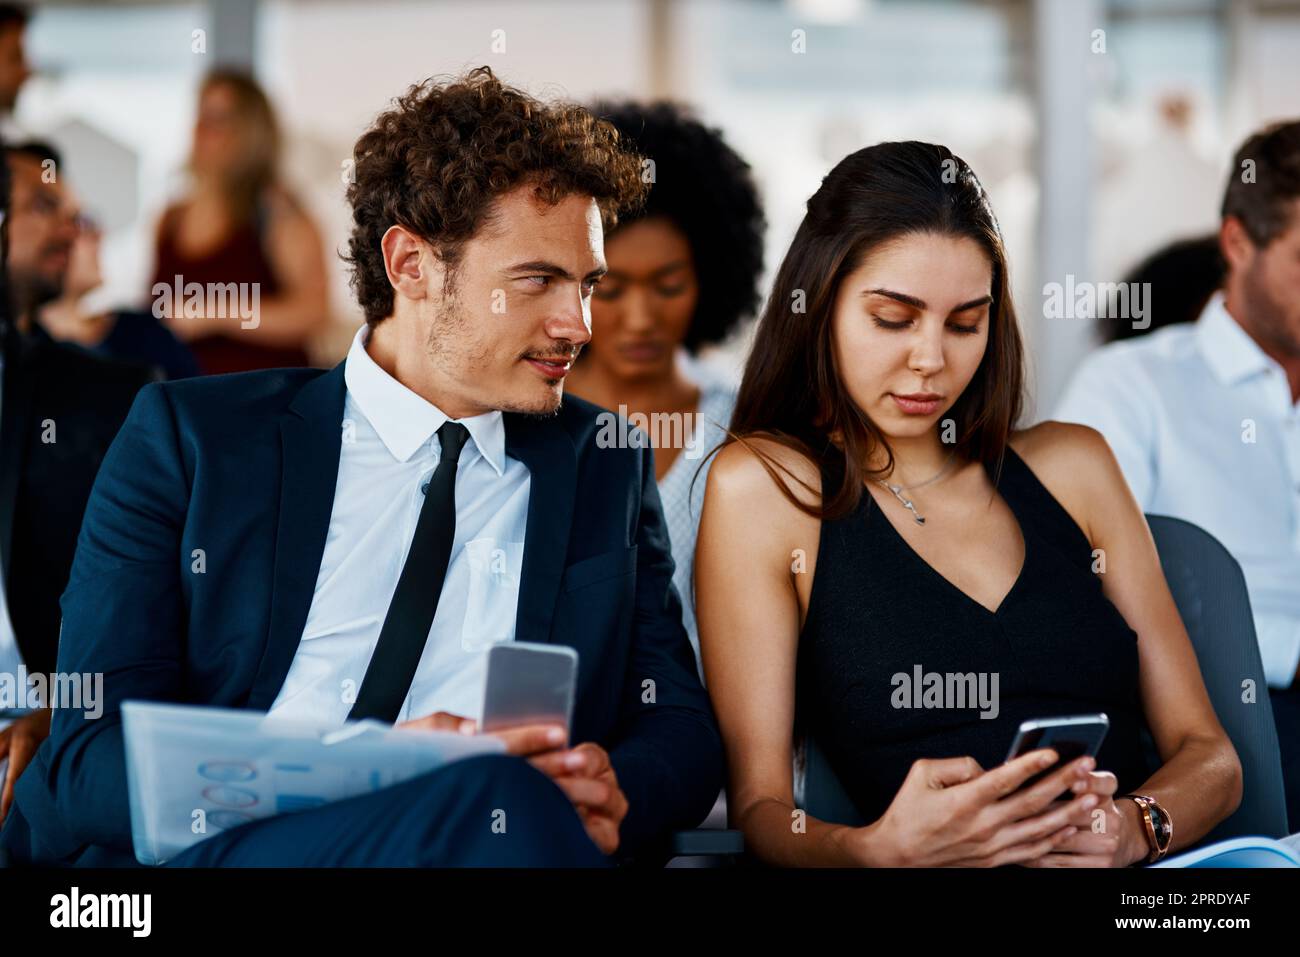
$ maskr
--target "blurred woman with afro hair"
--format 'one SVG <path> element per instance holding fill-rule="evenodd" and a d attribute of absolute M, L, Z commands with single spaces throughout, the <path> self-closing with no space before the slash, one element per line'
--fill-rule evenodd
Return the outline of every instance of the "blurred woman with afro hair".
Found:
<path fill-rule="evenodd" d="M 765 220 L 749 166 L 712 130 L 675 103 L 597 103 L 591 111 L 612 124 L 643 158 L 643 178 L 652 185 L 645 206 L 635 215 L 624 214 L 604 240 L 608 271 L 594 291 L 591 308 L 592 338 L 571 373 L 565 390 L 624 415 L 646 430 L 655 449 L 656 470 L 676 567 L 673 579 L 684 605 L 684 625 L 700 662 L 691 582 L 696 538 L 710 451 L 724 441 L 735 398 L 735 388 L 695 360 L 701 348 L 723 342 L 759 306 Z"/>

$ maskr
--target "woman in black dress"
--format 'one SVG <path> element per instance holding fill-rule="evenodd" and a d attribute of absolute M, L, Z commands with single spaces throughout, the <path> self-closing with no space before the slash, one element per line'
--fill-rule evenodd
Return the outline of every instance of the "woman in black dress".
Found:
<path fill-rule="evenodd" d="M 1194 843 L 1240 803 L 1241 766 L 1208 701 L 1194 654 L 1163 577 L 1150 532 L 1103 437 L 1089 428 L 1052 422 L 1018 431 L 1024 363 L 1000 234 L 984 191 L 968 166 L 944 147 L 919 143 L 887 143 L 855 152 L 835 167 L 810 202 L 759 324 L 726 444 L 710 472 L 696 556 L 696 590 L 704 668 L 729 755 L 731 817 L 756 855 L 775 864 L 1124 866 Z M 1057 757 L 1044 750 L 1001 764 L 1021 720 L 1103 711 L 1111 729 L 1096 759 L 1079 758 L 1024 791 L 1018 786 Z M 804 818 L 792 797 L 792 742 L 805 734 L 816 738 L 868 825 L 852 829 Z M 1163 764 L 1147 769 L 1140 738 L 1144 715 Z M 921 692 L 956 689 L 965 677 L 971 697 Z M 1147 835 L 1173 820 L 1171 843 Z"/>

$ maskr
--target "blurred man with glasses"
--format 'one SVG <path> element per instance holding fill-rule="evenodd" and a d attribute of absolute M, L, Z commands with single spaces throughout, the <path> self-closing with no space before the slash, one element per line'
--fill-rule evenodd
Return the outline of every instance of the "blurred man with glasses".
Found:
<path fill-rule="evenodd" d="M 131 405 L 137 390 L 154 377 L 148 368 L 101 359 L 77 347 L 56 343 L 32 320 L 38 308 L 60 295 L 78 228 L 73 205 L 61 181 L 58 154 L 45 144 L 27 143 L 4 150 L 7 162 L 0 165 L 0 265 L 0 336 L 3 352 L 0 362 L 0 575 L 0 680 L 15 688 L 19 676 L 54 672 L 60 623 L 59 598 L 68 578 L 81 519 L 99 464 Z M 20 711 L 0 701 L 0 822 L 8 815 L 15 782 L 49 732 L 49 708 Z"/>

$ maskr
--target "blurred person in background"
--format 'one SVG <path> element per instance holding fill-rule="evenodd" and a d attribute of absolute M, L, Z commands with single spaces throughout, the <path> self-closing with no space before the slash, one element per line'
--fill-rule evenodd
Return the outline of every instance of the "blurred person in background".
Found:
<path fill-rule="evenodd" d="M 327 280 L 322 241 L 317 227 L 302 205 L 278 180 L 280 136 L 271 103 L 256 82 L 241 72 L 223 69 L 210 73 L 201 87 L 189 167 L 192 181 L 189 193 L 166 210 L 157 227 L 155 268 L 150 287 L 151 303 L 157 308 L 160 292 L 196 283 L 204 289 L 235 283 L 247 301 L 257 302 L 257 314 L 250 320 L 222 312 L 195 314 L 168 294 L 167 321 L 172 331 L 189 345 L 204 374 L 309 365 L 309 340 L 328 323 Z"/>
<path fill-rule="evenodd" d="M 647 429 L 654 447 L 656 477 L 668 524 L 675 564 L 674 583 L 683 598 L 685 626 L 698 660 L 699 648 L 691 586 L 696 536 L 710 451 L 724 440 L 735 397 L 734 386 L 694 361 L 701 348 L 723 342 L 759 305 L 765 224 L 760 199 L 747 164 L 727 145 L 717 130 L 708 128 L 678 106 L 666 103 L 646 105 L 628 102 L 597 104 L 592 110 L 615 127 L 636 151 L 655 165 L 643 167 L 643 179 L 653 170 L 648 201 L 638 214 L 623 217 L 605 241 L 608 271 L 592 294 L 592 339 L 569 375 L 568 388 L 573 393 L 606 408 L 670 425 Z"/>
<path fill-rule="evenodd" d="M 1151 313 L 1149 323 L 1140 328 L 1126 318 L 1107 319 L 1102 331 L 1106 341 L 1111 342 L 1140 337 L 1166 326 L 1193 322 L 1200 316 L 1211 296 L 1221 288 L 1226 271 L 1217 233 L 1205 236 L 1177 241 L 1161 248 L 1149 256 L 1124 277 L 1122 282 L 1130 287 L 1149 284 Z"/>
<path fill-rule="evenodd" d="M 1096 229 L 1090 244 L 1090 259 L 1097 274 L 1110 277 L 1123 273 L 1147 253 L 1180 238 L 1211 232 L 1218 223 L 1213 198 L 1220 188 L 1220 176 L 1216 165 L 1203 156 L 1196 140 L 1198 95 L 1190 90 L 1169 90 L 1158 95 L 1136 127 L 1101 124 L 1096 131 L 1098 168 Z"/>
<path fill-rule="evenodd" d="M 83 216 L 78 216 L 79 228 L 71 246 L 62 295 L 41 308 L 37 317 L 39 325 L 56 340 L 76 343 L 102 355 L 159 367 L 168 379 L 184 378 L 200 374 L 192 353 L 151 312 L 140 310 L 93 311 L 85 307 L 84 298 L 101 286 L 103 279 L 100 262 L 101 231 L 95 223 Z"/>
<path fill-rule="evenodd" d="M 29 13 L 24 5 L 0 2 L 0 132 L 5 140 L 17 139 L 19 135 L 13 120 L 13 113 L 19 93 L 32 72 L 26 58 L 24 42 Z"/>
<path fill-rule="evenodd" d="M 61 618 L 59 600 L 69 576 L 80 524 L 99 465 L 140 388 L 153 377 L 147 368 L 102 359 L 78 347 L 55 342 L 30 320 L 40 307 L 60 294 L 76 234 L 75 211 L 58 177 L 47 175 L 48 153 L 34 143 L 3 151 L 7 161 L 0 164 L 0 279 L 0 346 L 0 570 L 0 669 L 16 689 L 20 672 L 48 674 L 55 670 Z M 50 708 L 38 708 L 0 727 L 0 823 L 7 816 L 16 782 L 50 728 Z"/>
<path fill-rule="evenodd" d="M 1213 294 L 1194 324 L 1176 326 L 1132 342 L 1115 343 L 1088 356 L 1066 391 L 1054 417 L 1091 426 L 1104 433 L 1142 510 L 1178 517 L 1198 525 L 1220 540 L 1243 567 L 1281 746 L 1290 827 L 1300 826 L 1300 488 L 1300 210 L 1300 121 L 1275 124 L 1251 136 L 1236 153 L 1222 203 L 1218 239 L 1227 269 L 1222 292 Z M 1199 284 L 1203 278 L 1190 275 L 1188 284 Z"/>

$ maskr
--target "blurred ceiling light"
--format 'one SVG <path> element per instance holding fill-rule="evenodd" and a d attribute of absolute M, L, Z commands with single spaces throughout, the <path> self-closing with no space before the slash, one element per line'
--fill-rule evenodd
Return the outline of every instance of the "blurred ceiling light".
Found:
<path fill-rule="evenodd" d="M 788 5 L 794 14 L 813 22 L 828 24 L 842 24 L 852 22 L 863 17 L 869 5 L 869 0 L 787 0 Z"/>

